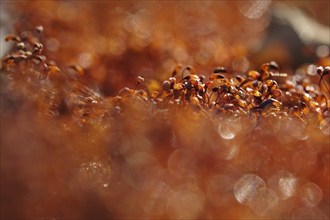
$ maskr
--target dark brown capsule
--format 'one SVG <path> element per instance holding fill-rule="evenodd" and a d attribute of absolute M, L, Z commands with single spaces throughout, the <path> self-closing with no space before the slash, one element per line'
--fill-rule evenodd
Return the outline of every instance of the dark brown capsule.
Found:
<path fill-rule="evenodd" d="M 170 81 L 166 80 L 162 83 L 162 87 L 164 91 L 166 91 L 170 90 L 172 86 Z"/>
<path fill-rule="evenodd" d="M 157 91 L 152 91 L 150 95 L 151 98 L 155 99 L 159 96 L 159 92 Z"/>
<path fill-rule="evenodd" d="M 199 78 L 199 82 L 203 83 L 206 77 L 204 76 L 206 75 L 200 75 Z"/>
<path fill-rule="evenodd" d="M 43 55 L 34 55 L 32 58 L 40 62 L 45 62 L 46 61 L 46 57 Z"/>
<path fill-rule="evenodd" d="M 20 42 L 16 44 L 16 48 L 19 50 L 25 50 L 26 48 L 24 43 L 22 42 Z"/>
<path fill-rule="evenodd" d="M 245 79 L 241 76 L 237 76 L 230 79 L 230 81 L 231 83 L 237 86 L 240 86 L 241 84 Z"/>
<path fill-rule="evenodd" d="M 330 66 L 328 66 L 324 68 L 322 75 L 323 76 L 330 74 Z"/>
<path fill-rule="evenodd" d="M 243 100 L 239 99 L 238 102 L 237 102 L 240 107 L 245 108 L 247 107 L 247 102 Z"/>
<path fill-rule="evenodd" d="M 138 85 L 142 83 L 143 81 L 144 83 L 144 78 L 140 76 L 138 76 L 136 80 L 136 84 Z"/>
<path fill-rule="evenodd" d="M 278 97 L 282 95 L 282 91 L 279 89 L 274 89 L 270 91 L 271 95 L 275 96 L 273 97 Z"/>
<path fill-rule="evenodd" d="M 8 41 L 6 42 L 10 41 L 14 41 L 19 42 L 23 40 L 18 36 L 13 34 L 10 34 L 5 37 L 5 41 Z"/>
<path fill-rule="evenodd" d="M 213 73 L 227 73 L 227 71 L 225 67 L 218 67 L 214 69 Z"/>
<path fill-rule="evenodd" d="M 215 74 L 211 74 L 209 78 L 209 80 L 222 79 L 226 78 L 225 77 L 224 75 L 217 73 L 213 73 Z"/>
<path fill-rule="evenodd" d="M 252 85 L 254 88 L 258 88 L 261 87 L 261 82 L 257 80 L 253 80 L 255 81 L 252 81 Z"/>
<path fill-rule="evenodd" d="M 191 73 L 189 74 L 195 75 L 196 73 L 196 72 L 195 68 L 191 66 L 188 66 L 184 69 L 187 70 Z"/>
<path fill-rule="evenodd" d="M 56 66 L 52 65 L 48 65 L 48 69 L 49 73 L 52 73 L 50 74 L 60 72 L 60 69 Z"/>
<path fill-rule="evenodd" d="M 298 106 L 294 106 L 291 110 L 293 114 L 299 117 L 302 116 L 303 112 L 301 110 Z"/>
<path fill-rule="evenodd" d="M 181 83 L 177 83 L 173 85 L 173 89 L 179 91 L 184 89 L 184 85 Z"/>
<path fill-rule="evenodd" d="M 271 98 L 269 99 L 268 99 L 264 101 L 261 103 L 260 104 L 258 107 L 258 108 L 263 109 L 268 106 L 275 103 L 278 105 L 280 105 L 280 102 L 278 100 Z"/>
<path fill-rule="evenodd" d="M 16 62 L 14 63 L 18 63 L 22 61 L 27 59 L 28 57 L 25 55 L 21 54 L 17 56 L 14 61 Z"/>
<path fill-rule="evenodd" d="M 227 103 L 222 107 L 226 110 L 234 109 L 235 108 L 234 104 L 230 103 Z"/>
<path fill-rule="evenodd" d="M 246 94 L 244 90 L 240 89 L 239 88 L 238 93 L 239 97 L 243 99 L 245 99 L 247 95 Z"/>
<path fill-rule="evenodd" d="M 213 86 L 212 91 L 215 92 L 219 91 L 219 87 L 214 87 Z"/>
<path fill-rule="evenodd" d="M 16 56 L 12 55 L 8 55 L 4 57 L 3 60 L 4 63 L 9 63 L 14 62 Z"/>
<path fill-rule="evenodd" d="M 325 91 L 323 91 L 322 87 L 321 82 L 323 82 L 325 90 L 330 94 L 330 88 L 328 88 L 328 84 L 324 79 L 325 76 L 330 74 L 330 67 L 328 66 L 324 68 L 320 66 L 320 67 L 317 68 L 317 72 L 320 76 L 319 85 L 324 96 L 327 96 L 325 95 Z M 328 102 L 326 98 L 326 104 L 328 107 Z"/>
<path fill-rule="evenodd" d="M 182 64 L 181 66 L 180 64 L 176 66 L 172 73 L 172 77 L 176 76 L 180 71 L 181 73 L 182 68 Z"/>
<path fill-rule="evenodd" d="M 309 113 L 310 112 L 308 107 L 305 102 L 300 102 L 299 105 L 300 108 L 305 115 L 308 115 Z"/>
<path fill-rule="evenodd" d="M 235 79 L 240 83 L 241 83 L 245 80 L 243 76 L 236 76 Z"/>
<path fill-rule="evenodd" d="M 7 64 L 18 63 L 22 61 L 23 60 L 27 59 L 27 56 L 22 54 L 14 54 L 12 55 L 8 55 L 3 58 L 3 62 Z"/>
<path fill-rule="evenodd" d="M 229 87 L 229 92 L 232 94 L 236 94 L 237 92 L 237 90 L 235 86 L 231 85 Z"/>
<path fill-rule="evenodd" d="M 170 82 L 172 86 L 176 83 L 176 78 L 174 77 L 170 77 L 169 79 L 169 83 Z"/>
<path fill-rule="evenodd" d="M 37 42 L 35 42 L 33 46 L 33 53 L 40 53 L 42 51 L 43 47 L 43 45 L 41 43 Z"/>
<path fill-rule="evenodd" d="M 269 64 L 269 67 L 274 70 L 278 70 L 277 71 L 279 70 L 279 66 L 275 61 L 271 61 Z"/>
<path fill-rule="evenodd" d="M 198 81 L 199 81 L 199 77 L 196 75 L 196 71 L 192 66 L 188 66 L 184 68 L 181 73 L 181 79 L 184 80 L 188 80 L 192 79 Z"/>
<path fill-rule="evenodd" d="M 316 69 L 317 74 L 321 76 L 323 73 L 324 68 L 321 66 L 317 67 L 317 71 Z"/>
<path fill-rule="evenodd" d="M 189 81 L 185 81 L 187 82 L 183 82 L 185 83 L 183 84 L 185 89 L 190 90 L 194 88 L 194 85 Z"/>
<path fill-rule="evenodd" d="M 83 76 L 84 74 L 84 70 L 81 66 L 77 65 L 72 65 L 67 68 L 69 68 L 73 70 L 73 72 L 74 70 L 77 75 L 78 73 L 78 76 Z"/>
<path fill-rule="evenodd" d="M 262 95 L 259 91 L 255 90 L 253 90 L 249 93 L 255 97 L 261 97 Z"/>
<path fill-rule="evenodd" d="M 275 83 L 276 81 L 269 79 L 267 80 L 265 81 L 267 82 L 265 82 L 268 87 L 272 87 Z"/>
<path fill-rule="evenodd" d="M 120 91 L 119 89 L 118 95 L 120 96 L 131 95 L 133 92 L 133 90 L 127 87 L 122 88 Z"/>
<path fill-rule="evenodd" d="M 259 78 L 261 81 L 264 81 L 270 78 L 271 76 L 271 75 L 269 71 L 270 65 L 269 63 L 266 63 L 262 65 L 261 68 L 261 74 Z"/>
<path fill-rule="evenodd" d="M 248 77 L 252 79 L 258 79 L 260 77 L 260 73 L 254 70 L 252 70 L 248 72 Z"/>
<path fill-rule="evenodd" d="M 42 33 L 44 31 L 44 27 L 40 25 L 41 26 L 38 26 L 35 28 L 38 33 Z"/>
<path fill-rule="evenodd" d="M 259 90 L 263 96 L 266 96 L 269 90 L 266 84 L 262 84 Z"/>

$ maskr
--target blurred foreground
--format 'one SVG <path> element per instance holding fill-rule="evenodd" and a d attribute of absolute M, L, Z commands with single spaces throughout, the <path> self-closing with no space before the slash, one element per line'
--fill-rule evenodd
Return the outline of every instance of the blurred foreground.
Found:
<path fill-rule="evenodd" d="M 311 3 L 279 4 L 271 1 L 213 2 L 154 2 L 111 2 L 38 1 L 3 3 L 12 22 L 7 25 L 16 34 L 6 37 L 12 46 L 2 58 L 0 79 L 1 85 L 1 219 L 265 219 L 329 219 L 330 191 L 330 139 L 329 86 L 329 25 L 329 3 L 322 1 Z M 299 29 L 288 14 L 294 14 L 297 21 L 302 12 L 306 8 L 303 18 L 318 24 L 317 35 L 302 34 L 307 29 Z"/>

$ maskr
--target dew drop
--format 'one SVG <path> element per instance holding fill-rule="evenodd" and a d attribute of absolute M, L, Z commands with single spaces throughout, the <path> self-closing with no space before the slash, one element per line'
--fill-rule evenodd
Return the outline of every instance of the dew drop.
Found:
<path fill-rule="evenodd" d="M 269 0 L 256 0 L 254 1 L 247 1 L 239 2 L 238 4 L 239 10 L 241 13 L 241 14 L 250 19 L 257 19 L 261 17 L 262 15 L 266 13 L 271 3 L 271 1 Z"/>
<path fill-rule="evenodd" d="M 307 71 L 308 75 L 312 76 L 316 76 L 317 74 L 317 67 L 314 65 L 310 65 L 307 67 Z"/>
<path fill-rule="evenodd" d="M 241 123 L 239 119 L 235 118 L 229 118 L 225 119 L 222 119 L 219 123 L 218 128 L 218 132 L 221 137 L 228 140 L 231 139 L 235 138 L 235 137 L 241 129 Z"/>
<path fill-rule="evenodd" d="M 298 181 L 296 177 L 289 172 L 282 170 L 277 172 L 269 178 L 267 182 L 269 187 L 276 192 L 281 200 L 285 200 L 291 197 L 295 194 Z"/>
<path fill-rule="evenodd" d="M 330 52 L 329 47 L 330 46 L 325 45 L 321 45 L 317 47 L 316 52 L 317 56 L 320 57 L 325 57 L 329 56 L 329 50 Z"/>
<path fill-rule="evenodd" d="M 94 62 L 92 54 L 88 53 L 83 53 L 79 55 L 79 64 L 84 68 L 89 68 L 93 63 Z"/>
<path fill-rule="evenodd" d="M 292 120 L 289 127 L 290 132 L 291 136 L 292 136 L 299 140 L 306 140 L 309 136 L 306 130 L 305 125 L 303 122 L 296 120 Z"/>
<path fill-rule="evenodd" d="M 234 193 L 236 200 L 240 203 L 245 205 L 249 205 L 256 195 L 257 191 L 265 187 L 266 187 L 266 185 L 264 181 L 259 176 L 252 174 L 247 174 L 243 176 L 235 183 L 234 188 Z"/>
<path fill-rule="evenodd" d="M 250 207 L 253 212 L 257 215 L 262 217 L 271 215 L 275 210 L 278 204 L 278 197 L 276 193 L 272 190 L 268 188 L 264 187 L 266 188 L 261 188 L 261 189 L 257 191 L 253 199 L 250 204 Z"/>
<path fill-rule="evenodd" d="M 317 185 L 315 183 L 310 183 L 312 182 L 304 184 L 299 191 L 300 198 L 303 205 L 307 207 L 315 207 L 319 204 L 323 197 L 323 192 L 321 188 Z"/>

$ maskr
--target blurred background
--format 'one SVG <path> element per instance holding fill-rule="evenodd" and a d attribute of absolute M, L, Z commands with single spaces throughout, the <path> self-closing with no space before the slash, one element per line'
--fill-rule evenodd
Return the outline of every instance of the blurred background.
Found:
<path fill-rule="evenodd" d="M 166 1 L 157 2 L 145 1 L 133 2 L 127 1 L 122 2 L 112 1 L 9 1 L 1 2 L 1 38 L 10 33 L 32 29 L 38 25 L 44 26 L 45 30 L 43 40 L 47 56 L 56 61 L 58 65 L 63 66 L 78 64 L 84 68 L 90 86 L 97 88 L 106 96 L 117 94 L 118 90 L 124 86 L 133 86 L 137 75 L 144 76 L 151 85 L 153 79 L 158 81 L 168 77 L 177 64 L 190 65 L 194 66 L 200 74 L 209 75 L 216 66 L 225 66 L 233 73 L 242 73 L 250 69 L 255 69 L 263 63 L 275 60 L 280 66 L 282 71 L 291 72 L 301 64 L 312 63 L 319 65 L 329 65 L 330 23 L 330 1 L 317 0 L 313 1 L 286 1 L 254 0 L 252 1 L 185 1 L 180 2 Z M 1 57 L 10 48 L 9 44 L 1 40 Z M 157 87 L 157 83 L 152 84 Z"/>
<path fill-rule="evenodd" d="M 273 164 L 283 164 L 294 171 L 298 169 L 297 177 L 317 183 L 324 193 L 323 200 L 318 207 L 293 210 L 293 219 L 299 219 L 299 215 L 309 220 L 329 213 L 329 145 L 327 121 L 321 130 L 314 128 L 314 123 L 308 127 L 295 121 L 265 121 L 262 129 L 249 135 L 257 122 L 248 118 L 245 125 L 228 120 L 228 124 L 241 126 L 245 134 L 235 142 L 221 140 L 217 130 L 206 121 L 199 122 L 193 115 L 180 112 L 164 122 L 162 118 L 153 117 L 142 124 L 134 122 L 146 109 L 135 103 L 123 107 L 128 109 L 123 117 L 113 120 L 107 119 L 105 110 L 113 111 L 106 99 L 90 99 L 79 91 L 60 88 L 27 80 L 19 75 L 17 80 L 5 81 L 8 77 L 1 78 L 0 104 L 1 190 L 1 219 L 94 219 L 99 216 L 108 219 L 140 217 L 147 220 L 152 191 L 169 196 L 167 184 L 179 191 L 184 178 L 180 181 L 171 179 L 172 171 L 176 172 L 182 152 L 178 147 L 185 146 L 197 153 L 184 155 L 188 170 L 202 174 L 201 192 L 206 191 L 215 200 L 219 200 L 217 192 L 223 194 L 223 185 L 233 200 L 231 175 L 235 178 L 260 165 L 264 180 L 277 169 Z M 281 72 L 294 73 L 313 65 L 329 65 L 330 17 L 330 1 L 275 1 L 265 0 L 243 1 L 163 1 L 159 2 L 147 1 L 14 1 L 0 0 L 0 57 L 7 53 L 14 45 L 3 40 L 7 34 L 34 30 L 35 26 L 42 25 L 44 30 L 41 40 L 48 58 L 55 61 L 62 70 L 67 66 L 78 64 L 85 70 L 84 83 L 106 96 L 115 96 L 123 86 L 134 87 L 137 75 L 143 76 L 150 88 L 157 89 L 161 81 L 169 77 L 177 64 L 194 66 L 199 74 L 209 75 L 217 66 L 225 66 L 232 74 L 243 73 L 251 69 L 258 69 L 261 64 L 274 60 L 280 65 Z M 214 219 L 257 218 L 248 208 L 222 198 L 225 203 L 224 207 L 208 207 L 202 215 L 212 219 L 208 212 L 214 215 Z M 56 112 L 50 108 L 61 106 L 63 100 L 72 103 L 72 114 L 48 117 L 38 113 Z M 164 184 L 160 184 L 161 190 L 139 190 L 157 175 L 164 175 Z M 298 196 L 281 206 L 289 209 L 282 219 L 292 215 L 291 209 L 299 207 Z M 194 196 L 192 203 L 187 202 L 189 210 L 200 212 Z M 188 194 L 177 194 L 170 204 L 175 210 L 176 201 Z M 219 178 L 213 178 L 211 171 L 216 164 L 220 168 L 214 172 Z M 316 200 L 312 193 L 306 201 Z M 90 126 L 79 125 L 85 119 Z M 212 153 L 212 157 L 204 157 L 208 151 Z M 144 173 L 139 173 L 139 169 L 133 169 L 138 165 Z M 200 160 L 202 165 L 189 162 Z M 305 75 L 297 74 L 300 81 Z M 197 191 L 191 195 L 203 195 Z M 212 184 L 208 185 L 209 173 Z M 168 158 L 171 165 L 167 170 Z M 305 139 L 305 130 L 309 137 Z M 314 75 L 317 82 L 320 78 Z"/>

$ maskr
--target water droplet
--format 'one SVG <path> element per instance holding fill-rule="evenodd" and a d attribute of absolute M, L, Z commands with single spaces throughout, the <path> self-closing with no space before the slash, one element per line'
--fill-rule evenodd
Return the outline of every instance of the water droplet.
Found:
<path fill-rule="evenodd" d="M 242 128 L 240 132 L 242 132 L 244 134 L 248 134 L 256 128 L 258 121 L 257 117 L 247 116 L 242 116 L 240 120 L 241 122 L 241 126 L 243 129 Z"/>
<path fill-rule="evenodd" d="M 228 118 L 220 120 L 218 127 L 218 132 L 221 137 L 225 139 L 233 139 L 238 134 L 241 129 L 241 124 L 240 119 L 232 117 L 233 118 Z"/>
<path fill-rule="evenodd" d="M 250 204 L 250 207 L 251 209 L 256 215 L 261 216 L 268 216 L 272 214 L 275 210 L 278 204 L 278 197 L 276 193 L 272 190 L 268 188 L 261 188 L 261 189 L 257 191 L 253 199 Z"/>
<path fill-rule="evenodd" d="M 270 177 L 267 182 L 270 188 L 276 192 L 281 200 L 285 200 L 291 197 L 295 194 L 298 181 L 296 177 L 289 172 L 281 170 L 280 170 Z"/>
<path fill-rule="evenodd" d="M 329 47 L 330 46 L 325 45 L 321 45 L 317 47 L 316 52 L 317 56 L 320 57 L 325 57 L 329 56 L 329 50 L 330 52 Z"/>
<path fill-rule="evenodd" d="M 47 38 L 46 45 L 47 49 L 52 52 L 55 52 L 59 50 L 60 46 L 60 42 L 55 38 L 49 38 L 48 40 Z"/>
<path fill-rule="evenodd" d="M 306 130 L 305 125 L 303 122 L 296 120 L 292 120 L 289 126 L 289 130 L 291 135 L 292 136 L 299 140 L 306 140 L 309 136 Z"/>
<path fill-rule="evenodd" d="M 305 183 L 307 184 L 303 185 L 299 191 L 300 198 L 303 205 L 307 207 L 315 207 L 319 204 L 323 197 L 323 192 L 321 188 L 317 185 L 314 183 Z"/>
<path fill-rule="evenodd" d="M 313 76 L 317 75 L 317 67 L 314 65 L 310 65 L 307 67 L 307 71 L 308 75 Z"/>
<path fill-rule="evenodd" d="M 252 174 L 246 174 L 237 181 L 234 186 L 234 193 L 236 200 L 240 203 L 245 205 L 249 205 L 256 195 L 257 191 L 266 186 L 265 182 L 259 176 Z"/>
<path fill-rule="evenodd" d="M 252 1 L 247 1 L 239 2 L 238 4 L 239 10 L 241 13 L 241 14 L 250 19 L 257 19 L 259 18 L 266 13 L 271 3 L 271 1 L 269 0 L 256 0 Z"/>
<path fill-rule="evenodd" d="M 94 60 L 93 56 L 91 55 L 93 54 L 87 53 L 83 53 L 79 55 L 79 64 L 84 68 L 88 68 L 93 64 Z"/>

